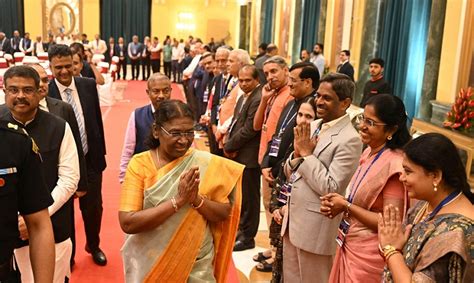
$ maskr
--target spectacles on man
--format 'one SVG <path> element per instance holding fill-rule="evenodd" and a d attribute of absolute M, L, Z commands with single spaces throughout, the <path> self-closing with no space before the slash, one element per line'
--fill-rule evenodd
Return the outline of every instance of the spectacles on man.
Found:
<path fill-rule="evenodd" d="M 152 89 L 148 90 L 151 94 L 155 95 L 164 94 L 169 94 L 171 92 L 171 88 L 165 88 L 163 89 Z"/>
<path fill-rule="evenodd" d="M 356 122 L 359 124 L 363 123 L 365 125 L 370 127 L 379 126 L 386 126 L 387 124 L 379 122 L 374 121 L 370 119 L 364 117 L 366 116 L 362 115 L 358 115 L 356 118 Z"/>
<path fill-rule="evenodd" d="M 5 89 L 5 92 L 12 95 L 17 95 L 21 92 L 20 91 L 25 95 L 29 95 L 28 96 L 32 95 L 36 93 L 37 89 L 32 87 L 19 88 L 15 87 L 9 87 Z"/>
<path fill-rule="evenodd" d="M 185 131 L 171 131 L 169 132 L 162 126 L 159 127 L 169 136 L 175 139 L 182 137 L 189 139 L 195 138 L 194 137 L 194 128 L 193 130 Z"/>

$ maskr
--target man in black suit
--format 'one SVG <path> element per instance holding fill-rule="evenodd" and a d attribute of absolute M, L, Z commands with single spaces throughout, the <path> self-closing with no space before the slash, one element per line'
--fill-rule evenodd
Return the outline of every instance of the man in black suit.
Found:
<path fill-rule="evenodd" d="M 79 161 L 80 177 L 77 190 L 76 191 L 74 197 L 77 198 L 84 196 L 87 191 L 87 173 L 85 157 L 84 155 L 80 137 L 80 133 L 75 114 L 71 105 L 61 100 L 47 96 L 49 88 L 48 83 L 49 82 L 47 73 L 41 65 L 37 64 L 34 64 L 30 66 L 38 72 L 40 79 L 39 92 L 42 98 L 39 103 L 39 107 L 40 109 L 51 113 L 65 120 L 69 125 L 72 131 L 76 145 Z M 74 264 L 75 250 L 75 228 L 74 205 L 71 205 L 71 238 L 72 246 L 71 263 Z"/>
<path fill-rule="evenodd" d="M 106 166 L 105 153 L 106 155 L 103 125 L 96 85 L 95 81 L 90 79 L 78 77 L 73 78 L 73 72 L 72 53 L 69 47 L 65 45 L 55 45 L 49 49 L 48 54 L 51 67 L 55 79 L 50 82 L 49 87 L 49 96 L 66 101 L 71 105 L 74 111 L 80 132 L 80 138 L 86 160 L 88 184 L 88 190 L 86 195 L 80 198 L 80 206 L 84 223 L 86 235 L 86 251 L 92 254 L 95 263 L 99 265 L 106 265 L 107 260 L 105 255 L 99 246 L 100 242 L 99 236 L 103 209 L 101 189 L 102 183 L 102 173 Z"/>
<path fill-rule="evenodd" d="M 120 79 L 120 72 L 122 69 L 123 76 L 121 77 L 125 80 L 126 80 L 127 70 L 127 57 L 128 55 L 127 46 L 124 42 L 124 38 L 123 37 L 119 37 L 117 46 L 118 50 L 119 62 L 117 72 L 117 78 Z"/>
<path fill-rule="evenodd" d="M 10 40 L 6 37 L 5 33 L 1 32 L 0 33 L 0 51 L 3 51 L 5 53 L 10 53 Z"/>
<path fill-rule="evenodd" d="M 223 151 L 218 147 L 215 135 L 217 131 L 217 115 L 221 97 L 223 97 L 232 76 L 228 74 L 227 67 L 227 63 L 230 52 L 230 50 L 224 47 L 219 47 L 216 52 L 215 59 L 218 69 L 222 73 L 214 78 L 211 84 L 210 96 L 212 96 L 212 101 L 210 115 L 210 126 L 208 131 L 210 150 L 211 153 L 218 155 L 223 156 Z"/>
<path fill-rule="evenodd" d="M 107 46 L 107 50 L 105 54 L 105 62 L 107 62 L 110 64 L 111 64 L 111 60 L 113 56 L 117 56 L 118 57 L 120 52 L 118 44 L 116 44 L 114 38 L 112 37 L 109 38 L 109 43 Z"/>
<path fill-rule="evenodd" d="M 340 61 L 340 63 L 337 68 L 337 72 L 340 73 L 345 74 L 350 77 L 353 82 L 354 80 L 354 69 L 350 62 L 349 63 L 350 55 L 350 51 L 348 50 L 342 50 L 339 55 Z"/>
<path fill-rule="evenodd" d="M 225 156 L 245 165 L 242 183 L 242 207 L 238 235 L 234 247 L 234 251 L 240 251 L 255 248 L 255 243 L 254 238 L 258 230 L 260 209 L 260 167 L 258 163 L 258 156 L 260 141 L 260 131 L 253 130 L 253 120 L 261 99 L 261 87 L 259 87 L 259 74 L 257 68 L 253 65 L 244 65 L 239 72 L 239 86 L 244 93 L 238 100 L 235 108 L 232 122 L 229 128 L 229 133 L 228 140 L 224 142 L 224 152 Z"/>
<path fill-rule="evenodd" d="M 10 54 L 12 54 L 12 55 L 16 52 L 20 52 L 20 42 L 21 40 L 19 31 L 16 30 L 13 32 L 13 36 L 10 40 Z"/>

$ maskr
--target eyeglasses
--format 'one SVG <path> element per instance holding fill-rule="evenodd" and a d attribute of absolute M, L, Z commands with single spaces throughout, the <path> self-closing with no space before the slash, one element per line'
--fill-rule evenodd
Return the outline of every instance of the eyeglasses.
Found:
<path fill-rule="evenodd" d="M 174 131 L 168 132 L 164 127 L 160 126 L 160 127 L 166 134 L 170 136 L 174 139 L 179 139 L 177 138 L 183 137 L 187 139 L 191 139 L 194 138 L 194 129 L 189 131 L 182 131 L 184 132 L 178 131 Z"/>
<path fill-rule="evenodd" d="M 21 92 L 20 91 L 25 95 L 31 96 L 32 95 L 36 93 L 37 89 L 32 87 L 19 88 L 15 87 L 9 87 L 4 90 L 9 94 L 13 95 L 17 95 Z"/>
<path fill-rule="evenodd" d="M 383 126 L 387 125 L 387 124 L 379 122 L 376 122 L 370 119 L 366 118 L 362 115 L 358 115 L 356 118 L 356 122 L 359 124 L 363 123 L 365 125 L 370 127 L 379 126 Z"/>
<path fill-rule="evenodd" d="M 155 95 L 162 94 L 169 94 L 171 92 L 171 88 L 165 88 L 163 89 L 152 89 L 148 90 L 151 94 Z"/>

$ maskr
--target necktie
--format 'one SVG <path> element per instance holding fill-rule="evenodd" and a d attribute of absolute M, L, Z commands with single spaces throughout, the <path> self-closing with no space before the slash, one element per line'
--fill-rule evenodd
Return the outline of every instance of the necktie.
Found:
<path fill-rule="evenodd" d="M 81 114 L 80 114 L 76 103 L 72 95 L 72 90 L 68 88 L 63 92 L 65 92 L 67 100 L 68 103 L 72 106 L 78 125 L 80 133 L 80 137 L 84 154 L 85 155 L 87 154 L 88 150 L 87 136 L 83 119 L 81 119 Z"/>

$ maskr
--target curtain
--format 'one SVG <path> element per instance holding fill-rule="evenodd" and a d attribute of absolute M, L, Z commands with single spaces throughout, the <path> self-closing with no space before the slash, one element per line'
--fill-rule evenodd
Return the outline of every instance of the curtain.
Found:
<path fill-rule="evenodd" d="M 125 0 L 101 0 L 100 5 L 100 23 L 101 37 L 108 42 L 108 38 L 112 36 L 117 40 L 119 36 L 123 36 L 127 43 L 130 38 L 126 38 L 124 33 L 125 29 L 124 12 Z"/>
<path fill-rule="evenodd" d="M 262 25 L 261 34 L 261 42 L 270 43 L 273 41 L 274 26 L 275 10 L 275 0 L 262 0 L 261 13 L 261 27 Z"/>
<path fill-rule="evenodd" d="M 0 31 L 4 32 L 7 38 L 11 38 L 13 34 L 13 31 L 18 30 L 21 36 L 24 34 L 24 5 L 23 0 L 0 0 Z"/>
<path fill-rule="evenodd" d="M 420 105 L 425 62 L 427 47 L 427 40 L 431 7 L 431 0 L 402 0 L 398 1 L 387 1 L 384 11 L 380 44 L 378 55 L 385 60 L 385 79 L 390 82 L 393 89 L 393 94 L 399 97 L 404 101 L 407 112 L 410 118 L 413 118 L 418 111 Z"/>
<path fill-rule="evenodd" d="M 307 49 L 311 54 L 313 47 L 317 42 L 318 35 L 319 23 L 321 4 L 320 0 L 303 0 L 303 13 L 302 17 L 303 21 L 302 30 L 302 36 L 301 49 Z"/>
<path fill-rule="evenodd" d="M 101 0 L 100 5 L 101 12 L 100 13 L 101 17 L 100 21 L 102 38 L 106 40 L 111 36 L 116 39 L 121 36 L 125 38 L 125 42 L 130 42 L 133 35 L 139 35 L 139 42 L 143 42 L 143 38 L 146 36 L 150 36 L 151 26 L 151 0 Z"/>

